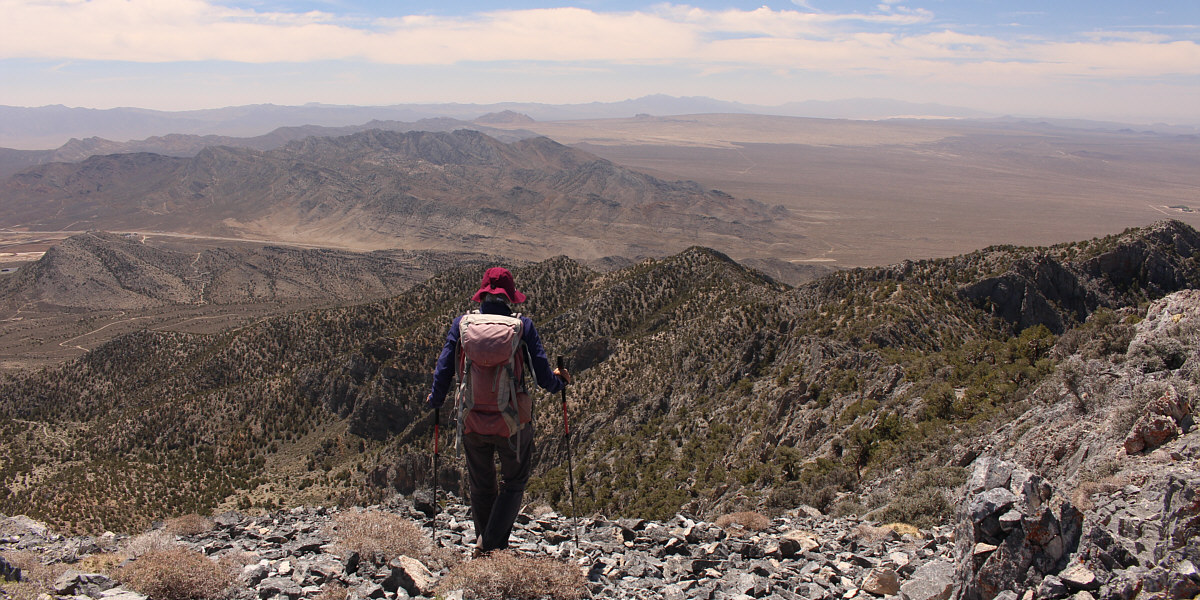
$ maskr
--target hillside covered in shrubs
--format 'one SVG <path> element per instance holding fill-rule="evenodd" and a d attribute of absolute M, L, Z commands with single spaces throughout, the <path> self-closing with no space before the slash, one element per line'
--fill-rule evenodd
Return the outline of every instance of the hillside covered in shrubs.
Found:
<path fill-rule="evenodd" d="M 1179 370 L 1188 360 L 1186 343 L 1139 346 L 1137 361 L 1125 360 L 1149 302 L 1177 290 L 1200 287 L 1200 234 L 1181 223 L 1170 221 L 1100 239 L 1045 248 L 994 247 L 957 257 L 836 273 L 800 287 L 788 287 L 702 247 L 603 274 L 563 257 L 513 269 L 519 286 L 531 299 L 520 310 L 534 319 L 550 353 L 564 353 L 577 379 L 569 391 L 579 510 L 614 517 L 668 518 L 681 510 L 706 517 L 742 509 L 774 514 L 806 503 L 823 511 L 931 526 L 946 518 L 971 461 L 1000 440 L 987 438 L 1041 402 L 1055 405 L 1075 392 L 1085 399 L 1079 377 L 1102 364 L 1136 364 L 1139 370 Z M 295 313 L 209 336 L 147 331 L 119 338 L 68 364 L 0 379 L 0 514 L 25 514 L 74 531 L 139 530 L 153 520 L 186 514 L 310 504 L 371 502 L 392 488 L 407 493 L 430 485 L 431 414 L 422 407 L 434 360 L 452 316 L 467 310 L 480 275 L 475 267 L 448 270 L 390 299 L 353 306 Z M 543 396 L 538 404 L 539 460 L 530 495 L 566 511 L 566 472 L 559 399 Z M 458 463 L 447 452 L 439 476 L 444 489 L 465 485 Z"/>

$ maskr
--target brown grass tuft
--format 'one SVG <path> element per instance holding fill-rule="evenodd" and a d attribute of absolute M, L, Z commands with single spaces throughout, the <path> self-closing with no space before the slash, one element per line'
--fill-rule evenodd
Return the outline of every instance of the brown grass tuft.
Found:
<path fill-rule="evenodd" d="M 117 580 L 128 587 L 157 600 L 205 600 L 222 598 L 224 591 L 235 581 L 232 574 L 199 552 L 182 547 L 149 552 L 117 570 Z"/>
<path fill-rule="evenodd" d="M 898 536 L 910 535 L 914 538 L 919 539 L 923 537 L 919 528 L 911 524 L 900 522 L 895 522 L 883 525 L 882 528 L 894 531 Z"/>
<path fill-rule="evenodd" d="M 761 531 L 770 526 L 770 519 L 760 513 L 747 511 L 728 514 L 718 517 L 715 524 L 730 533 L 735 534 L 741 532 L 754 532 Z"/>
<path fill-rule="evenodd" d="M 116 571 L 117 565 L 128 557 L 127 555 L 115 553 L 98 553 L 85 556 L 81 558 L 75 569 L 81 571 L 89 573 L 100 573 L 111 577 Z"/>
<path fill-rule="evenodd" d="M 576 600 L 590 596 L 583 575 L 575 565 L 547 558 L 536 558 L 519 555 L 511 551 L 502 551 L 455 566 L 439 583 L 434 593 L 443 596 L 455 590 L 464 590 L 464 598 L 478 600 L 533 600 L 547 598 L 554 600 Z"/>
<path fill-rule="evenodd" d="M 419 559 L 425 559 L 431 557 L 432 543 L 415 524 L 407 519 L 388 513 L 372 510 L 341 513 L 336 517 L 332 526 L 332 533 L 342 550 L 358 552 L 362 557 L 380 564 L 401 555 L 405 555 Z"/>
<path fill-rule="evenodd" d="M 182 536 L 198 535 L 211 531 L 215 526 L 214 522 L 208 518 L 194 513 L 173 518 L 166 521 L 164 527 L 167 532 L 173 535 Z"/>

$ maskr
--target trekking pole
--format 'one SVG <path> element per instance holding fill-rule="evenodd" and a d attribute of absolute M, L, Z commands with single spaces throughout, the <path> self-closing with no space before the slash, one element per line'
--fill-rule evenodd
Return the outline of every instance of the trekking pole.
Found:
<path fill-rule="evenodd" d="M 572 530 L 574 540 L 577 550 L 580 550 L 578 535 L 578 514 L 577 505 L 575 499 L 575 489 L 569 425 L 567 401 L 566 388 L 565 385 L 561 391 L 564 431 L 564 438 L 566 443 L 569 475 L 569 489 L 571 498 L 572 516 Z M 564 370 L 564 360 L 561 355 L 557 357 L 557 366 L 559 370 Z"/>
<path fill-rule="evenodd" d="M 437 544 L 437 514 L 440 512 L 438 503 L 439 471 L 439 438 L 440 416 L 440 409 L 434 408 L 433 444 L 434 448 L 433 457 L 433 508 L 432 527 L 433 541 L 435 548 Z"/>

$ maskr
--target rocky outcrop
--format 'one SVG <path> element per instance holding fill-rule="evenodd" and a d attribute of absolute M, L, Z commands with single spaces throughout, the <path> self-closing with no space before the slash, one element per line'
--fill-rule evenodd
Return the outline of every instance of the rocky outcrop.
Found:
<path fill-rule="evenodd" d="M 1114 237 L 1110 248 L 1083 262 L 1079 267 L 1085 273 L 1106 283 L 1099 291 L 1108 295 L 1116 295 L 1131 289 L 1142 289 L 1152 298 L 1178 290 L 1197 287 L 1200 276 L 1196 268 L 1196 254 L 1200 249 L 1200 236 L 1197 231 L 1178 221 L 1163 221 L 1144 229 Z"/>
<path fill-rule="evenodd" d="M 1090 297 L 1076 275 L 1062 265 L 1045 255 L 1031 260 L 1020 260 L 1005 274 L 981 280 L 962 289 L 960 293 L 978 306 L 989 309 L 995 315 L 1011 323 L 1019 331 L 1037 325 L 1043 325 L 1056 334 L 1061 333 L 1069 323 L 1081 322 L 1095 306 L 1096 300 Z"/>
<path fill-rule="evenodd" d="M 1096 506 L 1085 515 L 1070 504 L 1047 481 L 1011 462 L 985 457 L 977 460 L 957 527 L 955 600 L 990 600 L 1001 597 L 1058 600 L 1083 592 L 1098 600 L 1132 600 L 1141 594 L 1162 593 L 1171 598 L 1193 598 L 1200 590 L 1200 482 L 1200 474 L 1188 466 L 1161 469 L 1148 477 L 1143 485 L 1130 484 L 1116 490 L 1090 496 Z"/>
<path fill-rule="evenodd" d="M 1059 573 L 1068 563 L 1070 555 L 1077 549 L 1082 531 L 1083 515 L 1068 502 L 1055 498 L 1052 487 L 1041 477 L 1013 463 L 984 457 L 977 460 L 967 487 L 967 496 L 959 513 L 956 534 L 956 600 L 992 600 L 1005 591 L 1019 593 L 1037 587 L 1046 576 Z"/>
<path fill-rule="evenodd" d="M 1102 306 L 1116 307 L 1139 297 L 1154 298 L 1200 285 L 1200 276 L 1195 257 L 1200 248 L 1200 233 L 1178 221 L 1163 221 L 1146 228 L 1092 242 L 1096 255 L 1080 260 L 1070 260 L 1065 256 L 1055 257 L 1045 252 L 1016 259 L 996 274 L 961 287 L 958 294 L 978 307 L 1008 322 L 1018 331 L 1037 325 L 1044 325 L 1057 335 L 1073 325 L 1083 322 L 1091 312 Z"/>
<path fill-rule="evenodd" d="M 1124 441 L 1123 446 L 1127 454 L 1135 454 L 1143 451 L 1155 449 L 1172 440 L 1177 438 L 1183 433 L 1191 429 L 1193 422 L 1191 402 L 1185 397 L 1181 397 L 1175 387 L 1168 387 L 1159 398 L 1149 403 L 1146 407 L 1147 412 L 1137 420 Z"/>
<path fill-rule="evenodd" d="M 1083 542 L 1075 559 L 1077 573 L 1083 574 L 1083 579 L 1063 579 L 1070 585 L 1079 586 L 1079 581 L 1088 581 L 1097 598 L 1104 600 L 1130 600 L 1143 593 L 1166 593 L 1171 598 L 1191 598 L 1200 593 L 1200 574 L 1195 566 L 1200 563 L 1200 475 L 1193 469 L 1169 469 L 1141 485 L 1128 485 L 1110 494 L 1093 496 L 1098 504 L 1086 519 Z"/>

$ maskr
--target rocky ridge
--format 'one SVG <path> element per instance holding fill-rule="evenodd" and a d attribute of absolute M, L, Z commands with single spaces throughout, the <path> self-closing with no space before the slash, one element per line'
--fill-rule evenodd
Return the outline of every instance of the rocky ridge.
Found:
<path fill-rule="evenodd" d="M 812 599 L 894 597 L 906 600 L 936 600 L 950 593 L 953 539 L 948 527 L 924 531 L 890 528 L 852 518 L 832 519 L 807 506 L 768 521 L 759 531 L 736 525 L 720 526 L 680 514 L 666 523 L 637 519 L 570 518 L 551 512 L 523 513 L 515 526 L 512 547 L 520 555 L 543 556 L 575 565 L 585 574 L 592 597 L 732 600 L 749 598 Z M 211 531 L 174 537 L 174 542 L 235 568 L 237 581 L 226 593 L 226 597 L 289 600 L 314 597 L 329 585 L 347 588 L 350 598 L 383 598 L 431 597 L 434 584 L 448 569 L 393 557 L 362 556 L 337 544 L 336 515 L 359 508 L 302 507 L 258 517 L 229 512 L 215 517 Z M 54 586 L 57 598 L 144 599 L 103 574 L 81 572 L 76 565 L 87 555 L 117 551 L 137 544 L 128 536 L 65 537 L 23 517 L 0 519 L 0 553 L 22 552 L 44 563 L 61 565 Z M 438 517 L 436 545 L 461 555 L 474 543 L 474 531 L 466 508 L 452 499 Z M 428 497 L 415 503 L 402 498 L 366 510 L 382 510 L 420 522 L 425 535 L 432 536 L 432 521 L 413 504 L 429 511 Z M 577 550 L 572 534 L 578 534 L 580 546 Z"/>

